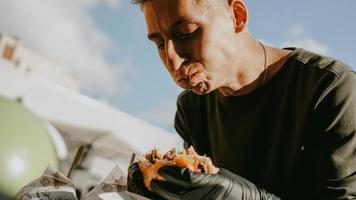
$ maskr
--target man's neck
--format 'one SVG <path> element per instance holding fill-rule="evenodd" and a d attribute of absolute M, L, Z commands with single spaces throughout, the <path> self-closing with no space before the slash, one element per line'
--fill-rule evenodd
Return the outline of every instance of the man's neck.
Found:
<path fill-rule="evenodd" d="M 240 66 L 233 77 L 230 78 L 225 86 L 218 89 L 220 93 L 224 96 L 236 96 L 245 95 L 253 91 L 264 84 L 269 80 L 282 68 L 288 57 L 290 50 L 286 50 L 269 47 L 265 45 L 263 46 L 257 41 L 252 38 L 246 41 L 248 42 L 246 52 L 244 56 L 243 62 L 240 62 Z M 267 62 L 265 67 L 265 56 L 264 52 L 263 47 L 265 47 Z"/>

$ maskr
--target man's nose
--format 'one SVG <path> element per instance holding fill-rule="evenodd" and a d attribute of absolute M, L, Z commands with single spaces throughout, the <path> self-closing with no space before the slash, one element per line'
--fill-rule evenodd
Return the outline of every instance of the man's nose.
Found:
<path fill-rule="evenodd" d="M 182 62 L 184 61 L 184 59 L 181 53 L 177 51 L 177 47 L 176 47 L 171 39 L 168 39 L 165 43 L 166 62 L 166 64 L 170 69 L 176 71 L 177 69 L 178 71 L 180 67 Z"/>

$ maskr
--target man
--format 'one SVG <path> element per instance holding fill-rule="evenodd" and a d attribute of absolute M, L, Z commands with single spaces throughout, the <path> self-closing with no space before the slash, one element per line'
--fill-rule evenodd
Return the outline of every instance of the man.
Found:
<path fill-rule="evenodd" d="M 215 165 L 221 168 L 220 173 L 213 175 L 192 173 L 187 170 L 173 167 L 163 167 L 158 171 L 165 181 L 151 181 L 152 191 L 167 199 L 351 199 L 356 197 L 356 88 L 356 75 L 347 65 L 339 61 L 297 48 L 279 49 L 267 46 L 257 41 L 247 30 L 248 10 L 243 0 L 141 0 L 134 2 L 140 4 L 146 20 L 148 32 L 148 38 L 156 44 L 161 59 L 172 77 L 180 87 L 187 89 L 178 98 L 175 127 L 187 145 L 192 145 L 199 154 L 205 154 L 211 157 Z"/>

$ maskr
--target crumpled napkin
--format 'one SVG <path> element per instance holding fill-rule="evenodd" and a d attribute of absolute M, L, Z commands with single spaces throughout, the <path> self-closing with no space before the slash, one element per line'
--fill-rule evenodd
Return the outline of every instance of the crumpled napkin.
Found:
<path fill-rule="evenodd" d="M 101 181 L 95 188 L 82 198 L 82 200 L 148 200 L 150 199 L 144 197 L 127 191 L 127 181 L 126 174 L 117 166 L 115 166 L 108 176 Z"/>
<path fill-rule="evenodd" d="M 15 199 L 22 200 L 38 199 L 45 200 L 50 200 L 54 199 L 59 200 L 63 199 L 68 200 L 77 200 L 75 189 L 73 182 L 68 178 L 60 172 L 56 170 L 50 166 L 48 166 L 42 175 L 19 190 L 15 196 Z"/>

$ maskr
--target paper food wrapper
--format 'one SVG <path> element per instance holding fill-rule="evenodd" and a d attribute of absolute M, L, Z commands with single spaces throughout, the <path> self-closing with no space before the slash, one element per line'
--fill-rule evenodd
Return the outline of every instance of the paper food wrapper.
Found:
<path fill-rule="evenodd" d="M 16 194 L 15 199 L 20 200 L 40 199 L 43 200 L 61 199 L 72 200 L 77 200 L 74 184 L 71 180 L 61 173 L 53 168 L 48 166 L 42 175 L 38 178 L 31 182 L 25 186 Z"/>
<path fill-rule="evenodd" d="M 99 196 L 101 200 L 152 200 L 140 195 L 126 191 L 125 192 L 113 193 L 103 193 L 99 195 Z"/>
<path fill-rule="evenodd" d="M 95 187 L 95 188 L 82 198 L 82 200 L 151 200 L 149 199 L 144 197 L 127 191 L 127 181 L 126 174 L 117 166 L 114 167 L 114 168 L 108 176 Z"/>
<path fill-rule="evenodd" d="M 115 193 L 122 192 L 127 190 L 126 182 L 127 184 L 127 182 L 125 173 L 117 166 L 115 166 L 108 176 L 101 181 L 97 186 L 81 199 L 84 200 L 99 200 L 103 199 L 99 196 L 104 193 Z"/>

